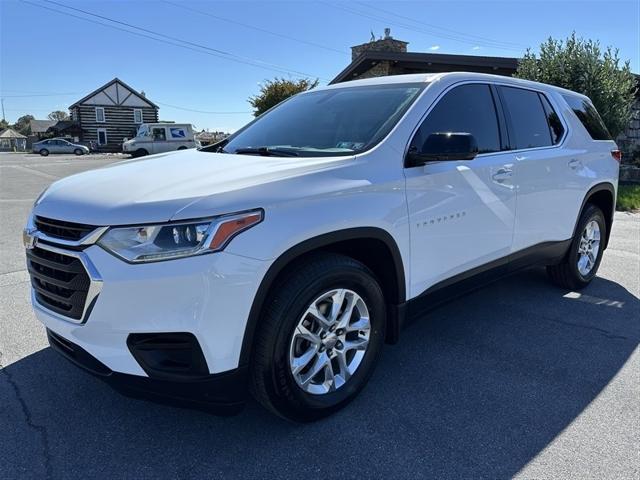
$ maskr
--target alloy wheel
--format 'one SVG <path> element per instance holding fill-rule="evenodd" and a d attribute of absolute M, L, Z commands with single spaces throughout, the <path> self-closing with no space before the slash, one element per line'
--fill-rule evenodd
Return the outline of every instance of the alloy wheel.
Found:
<path fill-rule="evenodd" d="M 590 273 L 596 264 L 600 247 L 600 229 L 599 225 L 595 220 L 591 220 L 586 226 L 581 236 L 578 251 L 578 260 L 577 265 L 579 273 L 584 277 Z"/>
<path fill-rule="evenodd" d="M 334 289 L 321 295 L 312 302 L 297 324 L 290 343 L 289 356 L 290 371 L 299 387 L 307 393 L 320 395 L 335 391 L 345 385 L 354 374 L 362 362 L 369 344 L 371 328 L 369 313 L 366 303 L 356 292 L 348 289 Z"/>

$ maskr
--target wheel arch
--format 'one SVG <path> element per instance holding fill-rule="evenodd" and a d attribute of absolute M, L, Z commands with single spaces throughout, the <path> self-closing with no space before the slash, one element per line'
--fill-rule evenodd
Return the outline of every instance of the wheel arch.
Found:
<path fill-rule="evenodd" d="M 615 209 L 615 201 L 616 197 L 615 192 L 615 188 L 613 184 L 608 182 L 603 182 L 592 187 L 585 196 L 578 214 L 574 228 L 573 237 L 575 237 L 579 219 L 587 204 L 592 204 L 601 209 L 605 217 L 606 226 L 607 228 L 604 248 L 607 248 L 612 226 Z"/>
<path fill-rule="evenodd" d="M 376 227 L 358 227 L 333 232 L 310 238 L 288 249 L 274 261 L 263 278 L 254 297 L 245 329 L 239 361 L 239 365 L 249 364 L 261 312 L 271 290 L 283 273 L 311 255 L 321 252 L 341 253 L 361 262 L 373 271 L 382 287 L 387 305 L 387 343 L 395 343 L 398 338 L 398 333 L 401 327 L 406 299 L 406 284 L 403 260 L 396 241 L 387 231 Z"/>

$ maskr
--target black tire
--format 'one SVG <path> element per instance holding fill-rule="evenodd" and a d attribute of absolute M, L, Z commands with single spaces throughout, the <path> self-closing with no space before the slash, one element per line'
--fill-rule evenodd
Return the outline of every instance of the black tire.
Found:
<path fill-rule="evenodd" d="M 366 266 L 349 257 L 335 254 L 317 254 L 288 270 L 275 285 L 267 299 L 260 319 L 252 356 L 250 390 L 257 401 L 274 413 L 289 420 L 304 422 L 317 420 L 333 413 L 347 405 L 364 387 L 373 372 L 383 345 L 386 322 L 386 313 L 383 292 L 373 274 Z M 369 343 L 360 364 L 350 378 L 342 385 L 333 391 L 319 395 L 306 392 L 296 383 L 289 365 L 289 347 L 294 331 L 309 305 L 322 294 L 336 288 L 350 289 L 362 298 L 368 308 L 370 323 Z"/>
<path fill-rule="evenodd" d="M 185 150 L 188 148 L 185 146 L 181 146 L 177 148 L 178 152 L 180 150 Z"/>
<path fill-rule="evenodd" d="M 46 149 L 41 149 L 39 152 L 40 155 L 43 156 L 47 156 L 49 155 L 49 151 Z"/>
<path fill-rule="evenodd" d="M 74 152 L 75 155 L 80 156 L 84 154 L 83 150 L 78 148 L 79 149 L 75 149 Z"/>
<path fill-rule="evenodd" d="M 138 158 L 136 157 L 140 157 L 145 156 L 149 154 L 147 150 L 142 148 L 138 149 L 134 152 L 133 152 L 132 156 Z"/>
<path fill-rule="evenodd" d="M 579 221 L 569 250 L 562 262 L 556 265 L 547 266 L 547 272 L 552 281 L 559 286 L 567 289 L 578 290 L 587 286 L 595 276 L 599 267 L 602 257 L 607 236 L 607 227 L 603 212 L 596 206 L 591 204 L 587 204 L 582 213 Z M 579 253 L 579 249 L 582 235 L 586 227 L 591 221 L 596 221 L 600 230 L 600 242 L 598 252 L 595 263 L 589 272 L 585 275 L 581 274 L 578 267 Z"/>

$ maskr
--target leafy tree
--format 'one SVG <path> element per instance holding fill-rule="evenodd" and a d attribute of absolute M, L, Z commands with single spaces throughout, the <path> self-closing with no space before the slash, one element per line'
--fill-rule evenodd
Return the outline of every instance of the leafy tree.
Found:
<path fill-rule="evenodd" d="M 258 116 L 284 100 L 298 93 L 315 88 L 319 82 L 318 80 L 302 79 L 297 81 L 289 80 L 282 78 L 276 78 L 273 80 L 267 80 L 261 86 L 259 94 L 248 99 L 248 101 L 254 109 L 254 116 Z"/>
<path fill-rule="evenodd" d="M 69 115 L 67 113 L 63 111 L 58 110 L 50 113 L 48 116 L 49 119 L 55 121 L 67 120 L 69 119 Z"/>
<path fill-rule="evenodd" d="M 0 132 L 10 127 L 8 123 L 5 119 L 1 119 L 0 122 Z"/>
<path fill-rule="evenodd" d="M 528 50 L 520 62 L 515 76 L 526 79 L 547 83 L 565 88 L 587 95 L 592 101 L 613 137 L 623 132 L 629 123 L 636 85 L 636 81 L 630 69 L 629 60 L 621 65 L 617 49 L 607 47 L 603 52 L 598 41 L 579 39 L 574 32 L 565 41 L 551 38 L 541 44 L 539 56 Z"/>
<path fill-rule="evenodd" d="M 30 121 L 34 119 L 34 116 L 30 115 L 26 115 L 19 117 L 15 123 L 12 128 L 16 131 L 24 135 L 30 135 Z"/>

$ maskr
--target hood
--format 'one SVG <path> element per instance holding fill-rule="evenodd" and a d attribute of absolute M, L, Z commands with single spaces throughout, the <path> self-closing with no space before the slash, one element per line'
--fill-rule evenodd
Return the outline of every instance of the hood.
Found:
<path fill-rule="evenodd" d="M 120 225 L 169 221 L 180 211 L 204 198 L 210 198 L 206 205 L 211 205 L 210 216 L 227 213 L 224 197 L 233 197 L 235 206 L 239 196 L 247 199 L 248 208 L 260 207 L 260 199 L 256 197 L 262 185 L 314 172 L 335 168 L 351 161 L 355 157 L 272 157 L 210 153 L 193 150 L 185 150 L 131 160 L 67 177 L 52 184 L 40 199 L 34 209 L 35 215 L 73 222 L 94 225 Z"/>

